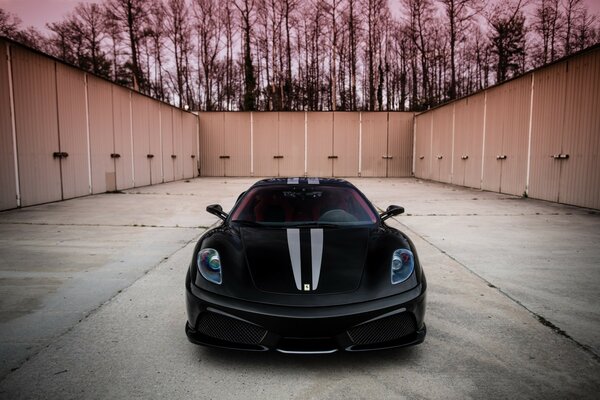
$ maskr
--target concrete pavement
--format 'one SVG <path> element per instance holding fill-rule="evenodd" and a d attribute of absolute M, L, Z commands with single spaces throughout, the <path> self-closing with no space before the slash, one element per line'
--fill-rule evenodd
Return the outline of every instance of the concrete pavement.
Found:
<path fill-rule="evenodd" d="M 256 179 L 200 179 L 131 190 L 124 194 L 94 196 L 0 214 L 0 332 L 4 371 L 0 386 L 1 398 L 317 398 L 571 398 L 594 398 L 600 390 L 600 363 L 596 354 L 599 346 L 598 293 L 592 289 L 600 284 L 599 217 L 588 210 L 409 179 L 352 179 L 380 209 L 394 203 L 405 206 L 407 212 L 392 223 L 414 239 L 429 280 L 426 342 L 409 349 L 364 354 L 338 354 L 312 357 L 231 352 L 201 348 L 188 343 L 183 332 L 185 317 L 183 281 L 196 237 L 217 219 L 203 211 L 207 204 L 219 202 L 228 210 L 239 193 Z M 540 318 L 550 322 L 556 329 L 540 323 Z M 26 332 L 35 332 L 37 336 L 29 339 Z"/>

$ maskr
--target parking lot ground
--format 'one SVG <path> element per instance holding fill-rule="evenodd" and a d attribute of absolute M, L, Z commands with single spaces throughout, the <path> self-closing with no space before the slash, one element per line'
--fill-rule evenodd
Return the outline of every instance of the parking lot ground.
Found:
<path fill-rule="evenodd" d="M 190 344 L 185 337 L 184 279 L 196 238 L 217 219 L 203 211 L 207 204 L 220 203 L 229 210 L 239 193 L 256 179 L 204 178 L 127 191 L 123 194 L 97 196 L 0 213 L 0 349 L 3 359 L 0 398 L 284 398 L 313 399 L 382 398 L 597 398 L 600 388 L 598 285 L 600 281 L 600 218 L 595 211 L 410 179 L 351 179 L 381 210 L 394 203 L 406 207 L 406 213 L 390 222 L 413 238 L 428 279 L 427 341 L 411 348 L 360 354 L 348 353 L 314 356 L 294 356 L 275 353 L 248 353 L 208 349 Z"/>

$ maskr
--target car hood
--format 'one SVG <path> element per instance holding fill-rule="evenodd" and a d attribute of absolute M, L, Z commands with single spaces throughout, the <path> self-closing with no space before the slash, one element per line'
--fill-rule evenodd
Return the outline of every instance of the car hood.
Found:
<path fill-rule="evenodd" d="M 362 227 L 342 228 L 291 228 L 293 229 L 242 227 L 240 231 L 249 270 L 255 285 L 258 289 L 268 292 L 290 294 L 330 294 L 354 291 L 359 287 L 367 257 L 369 236 L 371 229 Z"/>

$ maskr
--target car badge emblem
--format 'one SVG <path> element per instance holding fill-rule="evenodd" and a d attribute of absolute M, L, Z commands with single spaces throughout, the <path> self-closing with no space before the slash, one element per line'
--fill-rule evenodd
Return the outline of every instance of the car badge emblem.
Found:
<path fill-rule="evenodd" d="M 304 284 L 304 291 L 310 291 L 310 284 Z"/>

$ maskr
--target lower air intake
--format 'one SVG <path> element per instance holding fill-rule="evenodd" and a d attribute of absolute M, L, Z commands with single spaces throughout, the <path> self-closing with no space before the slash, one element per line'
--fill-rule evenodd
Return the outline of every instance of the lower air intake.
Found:
<path fill-rule="evenodd" d="M 389 342 L 399 339 L 414 333 L 416 330 L 416 323 L 413 315 L 405 312 L 376 320 L 362 324 L 348 330 L 348 335 L 355 345 L 365 345 Z"/>
<path fill-rule="evenodd" d="M 228 342 L 252 345 L 256 345 L 260 343 L 266 335 L 267 331 L 262 328 L 235 318 L 232 318 L 224 315 L 211 312 L 207 312 L 202 315 L 197 327 L 198 332 L 210 337 Z"/>

